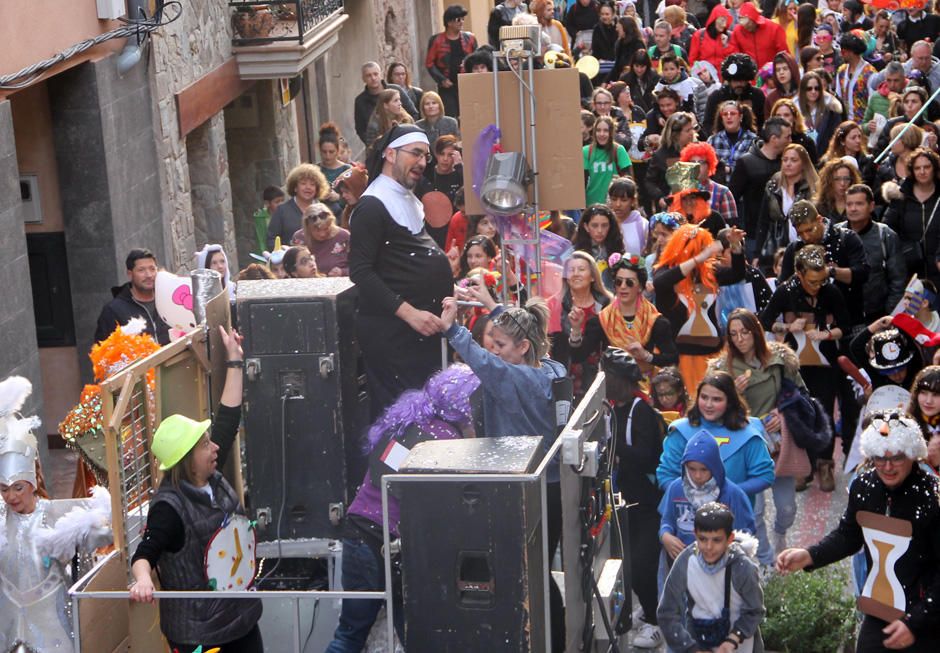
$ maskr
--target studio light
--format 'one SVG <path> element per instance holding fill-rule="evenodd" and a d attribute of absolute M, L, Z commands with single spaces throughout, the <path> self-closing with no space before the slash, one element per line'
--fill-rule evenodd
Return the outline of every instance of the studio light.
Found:
<path fill-rule="evenodd" d="M 490 213 L 497 215 L 513 215 L 522 211 L 528 200 L 527 188 L 530 180 L 529 169 L 524 155 L 518 152 L 492 153 L 487 162 L 484 180 L 480 193 L 481 201 Z"/>

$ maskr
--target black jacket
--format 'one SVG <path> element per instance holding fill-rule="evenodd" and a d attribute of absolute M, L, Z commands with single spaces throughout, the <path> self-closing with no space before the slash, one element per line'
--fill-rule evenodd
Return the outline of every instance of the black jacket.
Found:
<path fill-rule="evenodd" d="M 111 288 L 113 299 L 103 307 L 98 319 L 94 339 L 96 343 L 104 340 L 120 325 L 124 325 L 132 318 L 139 317 L 144 319 L 147 325 L 145 332 L 152 336 L 162 346 L 170 342 L 168 325 L 157 315 L 155 309 L 152 313 L 144 305 L 137 302 L 131 294 L 131 284 L 128 282 L 121 286 L 116 286 Z"/>
<path fill-rule="evenodd" d="M 591 46 L 591 54 L 600 60 L 606 60 L 613 61 L 616 56 L 617 35 L 615 26 L 612 24 L 607 26 L 602 23 L 598 22 L 593 31 Z"/>
<path fill-rule="evenodd" d="M 777 248 L 786 246 L 789 242 L 789 223 L 786 214 L 782 211 L 783 191 L 780 185 L 780 175 L 776 174 L 767 181 L 756 225 L 756 246 L 758 255 L 762 257 L 761 265 L 770 264 L 773 260 L 768 260 L 766 255 L 775 252 Z M 805 199 L 811 200 L 813 193 L 807 181 L 803 179 L 795 186 L 794 201 Z"/>
<path fill-rule="evenodd" d="M 768 159 L 763 153 L 761 149 L 763 142 L 757 139 L 752 146 L 751 150 L 742 156 L 736 164 L 728 185 L 735 199 L 738 208 L 739 218 L 743 217 L 744 230 L 750 234 L 756 234 L 756 229 L 759 213 L 767 183 L 770 179 L 780 168 L 780 158 Z"/>
<path fill-rule="evenodd" d="M 902 197 L 891 202 L 883 217 L 883 222 L 894 230 L 900 239 L 901 249 L 908 266 L 908 274 L 918 273 L 922 278 L 926 277 L 935 283 L 940 282 L 940 272 L 937 268 L 935 262 L 940 242 L 940 184 L 935 184 L 934 194 L 924 202 L 920 202 L 913 193 L 913 178 L 909 177 L 900 186 Z"/>
<path fill-rule="evenodd" d="M 903 588 L 906 598 L 906 615 L 902 619 L 919 642 L 937 637 L 937 621 L 940 617 L 940 575 L 936 572 L 940 564 L 940 504 L 937 499 L 940 488 L 940 480 L 924 471 L 916 464 L 906 479 L 895 489 L 888 488 L 879 478 L 876 471 L 871 469 L 862 472 L 850 485 L 848 505 L 837 527 L 817 544 L 808 548 L 814 564 L 806 570 L 819 568 L 848 557 L 864 547 L 868 568 L 872 566 L 872 559 L 856 517 L 858 511 L 867 511 L 882 515 L 889 513 L 894 518 L 909 521 L 914 529 L 907 551 L 894 563 L 894 571 Z"/>
<path fill-rule="evenodd" d="M 355 130 L 360 139 L 364 143 L 369 120 L 374 110 L 378 100 L 378 93 L 371 95 L 366 88 L 354 99 L 354 118 Z M 383 89 L 397 89 L 400 94 L 402 107 L 416 120 L 420 119 L 421 115 L 411 99 L 411 94 L 405 89 L 397 85 L 382 81 Z"/>
<path fill-rule="evenodd" d="M 869 322 L 879 317 L 890 314 L 903 297 L 905 287 L 908 281 L 905 262 L 901 254 L 898 236 L 891 228 L 883 224 L 872 221 L 862 231 L 856 232 L 862 241 L 870 268 L 864 291 L 864 307 L 865 321 Z M 851 229 L 847 222 L 836 225 L 846 230 Z"/>
<path fill-rule="evenodd" d="M 848 308 L 850 325 L 840 325 L 847 336 L 852 326 L 862 324 L 864 320 L 864 295 L 871 268 L 868 262 L 864 245 L 860 237 L 853 232 L 836 226 L 831 221 L 827 221 L 826 230 L 820 245 L 826 250 L 826 261 L 834 263 L 836 267 L 850 268 L 852 272 L 851 285 L 836 280 L 834 284 L 841 292 Z M 799 239 L 788 245 L 783 258 L 778 282 L 783 283 L 795 273 L 794 261 L 796 253 L 806 245 Z"/>

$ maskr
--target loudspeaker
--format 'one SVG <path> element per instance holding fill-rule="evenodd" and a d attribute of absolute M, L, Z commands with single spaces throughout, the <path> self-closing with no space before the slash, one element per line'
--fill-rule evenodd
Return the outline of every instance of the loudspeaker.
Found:
<path fill-rule="evenodd" d="M 246 439 L 247 502 L 258 525 L 258 540 L 340 537 L 338 525 L 365 471 L 365 458 L 358 445 L 368 423 L 368 399 L 365 389 L 365 377 L 353 327 L 358 292 L 348 278 L 239 281 L 237 297 L 239 324 L 242 333 L 246 376 L 244 412 Z"/>
<path fill-rule="evenodd" d="M 427 474 L 426 480 L 393 484 L 393 491 L 400 499 L 401 557 L 406 645 L 409 651 L 513 653 L 545 651 L 545 597 L 541 483 L 537 480 L 482 481 L 477 474 L 532 474 L 542 457 L 542 438 L 529 436 L 422 442 L 416 446 L 400 469 L 401 474 Z M 436 478 L 441 473 L 467 475 L 459 480 Z"/>

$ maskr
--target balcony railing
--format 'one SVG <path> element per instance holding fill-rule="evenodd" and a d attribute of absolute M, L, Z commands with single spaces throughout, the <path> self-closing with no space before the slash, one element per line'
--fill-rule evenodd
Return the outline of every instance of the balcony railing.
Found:
<path fill-rule="evenodd" d="M 232 21 L 234 33 L 233 46 L 254 46 L 280 42 L 293 42 L 303 45 L 319 25 L 335 14 L 342 11 L 344 6 L 343 0 L 271 0 L 265 3 L 250 2 L 246 0 L 230 0 L 229 5 L 232 9 Z"/>

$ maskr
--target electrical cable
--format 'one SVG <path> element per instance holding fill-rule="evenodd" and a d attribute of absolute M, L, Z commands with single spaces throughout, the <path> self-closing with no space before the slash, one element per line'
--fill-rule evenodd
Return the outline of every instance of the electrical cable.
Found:
<path fill-rule="evenodd" d="M 142 42 L 141 31 L 145 37 L 159 28 L 170 24 L 179 19 L 183 12 L 182 4 L 176 0 L 169 0 L 161 5 L 159 9 L 151 19 L 143 20 L 121 20 L 125 25 L 73 45 L 49 58 L 33 64 L 11 74 L 0 77 L 0 89 L 8 89 L 13 90 L 25 88 L 35 82 L 52 67 L 109 40 L 121 38 L 137 37 L 138 45 Z M 175 5 L 178 10 L 176 14 L 167 20 L 163 21 L 163 10 L 169 5 Z"/>
<path fill-rule="evenodd" d="M 314 605 L 313 612 L 310 629 L 305 639 L 301 652 L 305 653 L 307 646 L 314 631 L 315 626 L 317 618 L 317 614 L 319 606 L 319 599 L 314 599 Z"/>
<path fill-rule="evenodd" d="M 287 496 L 287 484 L 286 479 L 287 475 L 286 456 L 286 406 L 288 400 L 294 398 L 290 388 L 287 388 L 281 398 L 281 498 L 276 527 L 276 538 L 278 546 L 278 557 L 277 561 L 271 569 L 262 576 L 258 578 L 258 583 L 272 576 L 274 572 L 278 567 L 283 559 L 282 547 L 281 530 Z"/>

